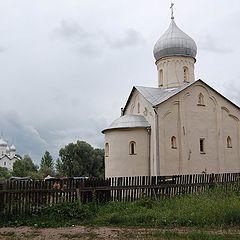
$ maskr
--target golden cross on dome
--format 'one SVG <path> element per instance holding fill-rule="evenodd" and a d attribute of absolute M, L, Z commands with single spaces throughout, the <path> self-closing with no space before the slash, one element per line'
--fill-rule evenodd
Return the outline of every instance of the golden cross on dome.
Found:
<path fill-rule="evenodd" d="M 170 5 L 171 13 L 171 19 L 174 19 L 173 10 L 174 3 L 172 1 L 171 3 L 171 7 Z"/>

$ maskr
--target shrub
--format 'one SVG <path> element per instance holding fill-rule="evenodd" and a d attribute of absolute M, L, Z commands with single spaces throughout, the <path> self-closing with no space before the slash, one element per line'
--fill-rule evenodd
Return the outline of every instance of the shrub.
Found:
<path fill-rule="evenodd" d="M 42 217 L 56 218 L 59 219 L 74 219 L 83 220 L 88 219 L 96 215 L 97 211 L 97 205 L 95 204 L 89 204 L 78 206 L 80 205 L 76 202 L 72 202 L 74 203 L 63 203 L 45 207 L 40 213 Z"/>

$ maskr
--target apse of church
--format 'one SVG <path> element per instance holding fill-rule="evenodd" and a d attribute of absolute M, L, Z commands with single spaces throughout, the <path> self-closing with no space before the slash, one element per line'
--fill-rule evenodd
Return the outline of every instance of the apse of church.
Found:
<path fill-rule="evenodd" d="M 239 107 L 226 98 L 200 79 L 195 81 L 194 69 L 196 60 L 197 48 L 195 41 L 177 26 L 172 11 L 170 26 L 155 44 L 153 52 L 157 69 L 158 79 L 157 88 L 134 86 L 120 116 L 107 128 L 103 130 L 105 137 L 105 177 L 119 176 L 162 175 L 206 173 L 240 172 L 240 131 L 239 127 L 240 111 Z"/>

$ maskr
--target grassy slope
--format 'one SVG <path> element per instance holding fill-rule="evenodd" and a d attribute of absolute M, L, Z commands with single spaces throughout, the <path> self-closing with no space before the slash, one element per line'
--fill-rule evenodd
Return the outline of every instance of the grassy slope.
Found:
<path fill-rule="evenodd" d="M 87 223 L 97 225 L 110 225 L 128 227 L 165 227 L 184 226 L 207 227 L 227 227 L 240 225 L 240 198 L 236 192 L 229 191 L 225 193 L 216 189 L 214 192 L 210 192 L 199 195 L 190 195 L 157 201 L 153 201 L 146 199 L 142 199 L 141 201 L 134 203 L 111 203 L 98 209 L 98 212 L 95 217 Z"/>

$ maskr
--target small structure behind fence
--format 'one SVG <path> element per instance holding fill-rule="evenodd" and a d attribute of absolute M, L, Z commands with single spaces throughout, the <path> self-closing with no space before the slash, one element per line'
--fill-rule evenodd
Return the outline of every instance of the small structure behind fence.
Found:
<path fill-rule="evenodd" d="M 185 175 L 163 176 L 148 176 L 126 177 L 116 177 L 104 179 L 93 178 L 87 179 L 67 179 L 44 181 L 8 181 L 0 183 L 0 212 L 7 215 L 12 214 L 30 214 L 38 212 L 42 209 L 43 206 L 59 203 L 79 201 L 79 204 L 83 204 L 94 201 L 97 203 L 103 203 L 111 201 L 136 201 L 142 197 L 148 197 L 158 199 L 189 193 L 190 194 L 207 190 L 212 188 L 216 185 L 220 185 L 224 184 L 224 186 L 233 187 L 240 177 L 240 173 L 226 173 L 222 174 L 203 174 Z"/>

